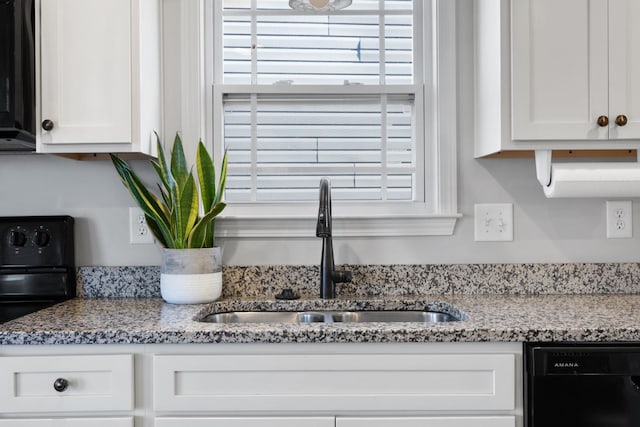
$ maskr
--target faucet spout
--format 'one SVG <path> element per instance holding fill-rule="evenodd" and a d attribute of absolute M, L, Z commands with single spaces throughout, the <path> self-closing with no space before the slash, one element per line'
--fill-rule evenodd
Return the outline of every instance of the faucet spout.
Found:
<path fill-rule="evenodd" d="M 319 211 L 316 232 L 316 237 L 331 237 L 332 233 L 331 192 L 330 181 L 326 178 L 322 178 L 320 182 Z"/>
<path fill-rule="evenodd" d="M 351 272 L 342 270 L 335 270 L 332 241 L 332 224 L 331 201 L 331 188 L 329 178 L 322 178 L 320 182 L 319 208 L 316 232 L 316 236 L 323 238 L 322 252 L 320 266 L 320 297 L 324 299 L 330 299 L 336 296 L 335 288 L 336 283 L 346 282 L 350 282 L 352 278 Z"/>

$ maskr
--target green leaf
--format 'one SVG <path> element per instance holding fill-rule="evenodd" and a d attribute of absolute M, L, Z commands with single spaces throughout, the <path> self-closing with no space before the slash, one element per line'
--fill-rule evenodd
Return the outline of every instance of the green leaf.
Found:
<path fill-rule="evenodd" d="M 124 185 L 149 219 L 155 224 L 154 228 L 150 227 L 156 238 L 164 245 L 171 248 L 173 244 L 173 239 L 170 230 L 168 218 L 169 214 L 168 210 L 156 196 L 148 190 L 126 162 L 123 161 L 116 156 L 111 155 L 112 161 L 117 172 L 120 176 Z"/>
<path fill-rule="evenodd" d="M 221 167 L 219 185 L 215 197 L 213 204 L 216 205 L 220 203 L 222 199 L 226 185 L 227 168 L 228 166 L 227 152 L 226 149 L 223 158 Z"/>
<path fill-rule="evenodd" d="M 184 185 L 178 188 L 178 195 L 177 202 L 172 212 L 173 227 L 173 231 L 177 245 L 181 248 L 187 247 L 187 240 L 190 232 L 197 219 L 198 211 L 198 194 L 196 190 L 195 181 L 192 174 L 189 174 Z"/>
<path fill-rule="evenodd" d="M 166 167 L 166 160 L 163 147 L 160 141 L 159 135 L 154 130 L 154 134 L 156 138 L 157 151 L 158 155 L 158 161 L 151 160 L 151 163 L 156 171 L 157 174 L 161 180 L 165 188 L 168 189 L 170 185 L 165 170 L 169 168 Z"/>
<path fill-rule="evenodd" d="M 161 166 L 158 162 L 151 160 L 150 162 L 152 165 L 157 174 L 161 181 L 161 185 L 159 182 L 158 186 L 163 185 L 161 186 L 165 189 L 169 189 L 169 184 Z"/>
<path fill-rule="evenodd" d="M 176 182 L 179 187 L 182 187 L 186 181 L 189 174 L 189 170 L 188 169 L 181 139 L 178 133 L 176 133 L 172 150 L 171 161 L 171 171 Z"/>
<path fill-rule="evenodd" d="M 156 239 L 162 246 L 170 248 L 173 247 L 167 244 L 161 225 L 160 227 L 154 218 L 150 216 L 145 213 L 146 222 L 150 230 Z"/>
<path fill-rule="evenodd" d="M 173 201 L 176 200 L 177 194 L 177 185 L 165 156 L 164 150 L 156 133 L 157 141 L 158 161 L 152 163 L 166 190 L 169 197 L 164 198 L 166 199 L 169 210 L 173 210 Z"/>
<path fill-rule="evenodd" d="M 216 192 L 215 183 L 215 168 L 211 157 L 202 141 L 200 141 L 198 147 L 196 158 L 196 166 L 204 212 L 206 212 L 212 207 Z"/>
<path fill-rule="evenodd" d="M 218 215 L 223 211 L 227 204 L 221 202 L 216 205 L 199 220 L 195 225 L 189 237 L 189 247 L 195 248 L 200 247 L 211 247 L 209 246 L 203 246 L 207 232 L 207 227 L 209 226 L 213 227 L 213 222 Z"/>
<path fill-rule="evenodd" d="M 167 193 L 160 184 L 157 184 L 158 188 L 159 191 L 165 204 L 168 208 L 168 211 L 170 211 L 172 204 L 172 202 L 168 194 Z"/>

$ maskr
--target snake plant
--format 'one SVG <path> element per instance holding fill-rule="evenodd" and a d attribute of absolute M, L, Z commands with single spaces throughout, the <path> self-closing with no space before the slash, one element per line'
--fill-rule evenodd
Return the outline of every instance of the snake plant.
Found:
<path fill-rule="evenodd" d="M 203 143 L 199 142 L 196 157 L 197 183 L 192 170 L 188 170 L 180 136 L 176 134 L 171 153 L 171 159 L 168 163 L 161 143 L 156 133 L 158 159 L 151 162 L 160 180 L 158 186 L 160 197 L 146 187 L 127 162 L 112 154 L 111 159 L 124 185 L 143 211 L 149 228 L 159 243 L 166 248 L 180 249 L 187 248 L 206 248 L 214 246 L 214 220 L 222 212 L 226 205 L 222 200 L 226 182 L 227 162 L 227 154 L 224 155 L 217 187 L 213 160 Z"/>

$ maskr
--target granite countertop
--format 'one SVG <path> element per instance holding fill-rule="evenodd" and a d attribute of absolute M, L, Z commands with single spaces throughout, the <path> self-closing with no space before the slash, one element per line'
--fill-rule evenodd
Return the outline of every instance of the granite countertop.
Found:
<path fill-rule="evenodd" d="M 640 341 L 640 294 L 534 295 L 485 294 L 481 295 L 438 295 L 414 297 L 398 297 L 322 300 L 304 299 L 292 302 L 254 299 L 228 299 L 205 305 L 170 305 L 157 298 L 78 298 L 0 325 L 0 344 L 126 344 L 175 343 L 280 343 L 303 342 L 307 343 L 392 342 L 561 341 Z M 207 313 L 234 310 L 376 308 L 399 309 L 425 308 L 451 310 L 451 305 L 467 319 L 459 322 L 432 324 L 400 323 L 270 324 L 210 324 L 196 321 Z"/>

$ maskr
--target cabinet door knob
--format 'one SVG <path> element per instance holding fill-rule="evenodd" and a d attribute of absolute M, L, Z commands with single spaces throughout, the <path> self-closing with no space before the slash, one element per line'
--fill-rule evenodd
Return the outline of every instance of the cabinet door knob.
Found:
<path fill-rule="evenodd" d="M 598 117 L 597 122 L 598 126 L 603 127 L 604 127 L 608 126 L 609 122 L 609 118 L 607 116 L 603 115 L 602 115 Z"/>
<path fill-rule="evenodd" d="M 47 131 L 51 131 L 54 127 L 54 124 L 52 120 L 46 119 L 41 124 L 43 130 Z"/>
<path fill-rule="evenodd" d="M 626 116 L 627 115 L 618 115 L 615 121 L 616 125 L 620 126 L 624 126 L 627 124 L 628 120 Z"/>
<path fill-rule="evenodd" d="M 54 389 L 58 392 L 64 392 L 67 388 L 69 384 L 68 380 L 67 380 L 63 378 L 59 378 L 55 380 L 53 385 Z"/>

